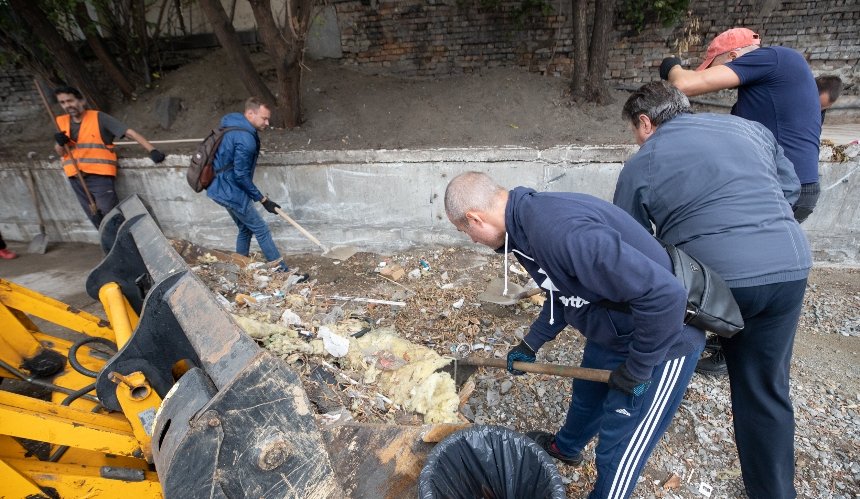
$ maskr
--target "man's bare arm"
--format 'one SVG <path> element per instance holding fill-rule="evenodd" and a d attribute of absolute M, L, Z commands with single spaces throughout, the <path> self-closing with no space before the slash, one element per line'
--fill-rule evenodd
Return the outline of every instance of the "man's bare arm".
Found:
<path fill-rule="evenodd" d="M 147 139 L 137 132 L 132 129 L 127 129 L 124 135 L 136 141 L 137 142 L 148 151 L 151 159 L 155 163 L 160 163 L 165 160 L 165 155 L 154 147 Z"/>
<path fill-rule="evenodd" d="M 740 79 L 734 71 L 725 65 L 718 65 L 706 69 L 702 71 L 696 71 L 684 69 L 680 66 L 674 66 L 669 72 L 668 77 L 668 81 L 688 96 L 695 96 L 725 89 L 736 88 L 741 84 Z"/>
<path fill-rule="evenodd" d="M 141 146 L 145 148 L 147 152 L 151 152 L 155 147 L 144 137 L 133 129 L 129 129 L 125 131 L 124 135 L 138 142 Z"/>

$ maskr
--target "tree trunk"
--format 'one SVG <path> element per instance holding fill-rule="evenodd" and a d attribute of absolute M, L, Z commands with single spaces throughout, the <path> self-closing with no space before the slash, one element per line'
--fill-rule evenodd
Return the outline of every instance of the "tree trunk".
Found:
<path fill-rule="evenodd" d="M 275 103 L 275 98 L 259 74 L 251 61 L 249 54 L 242 45 L 219 0 L 199 0 L 200 7 L 228 56 L 235 66 L 244 85 L 250 94 L 258 97 L 266 102 Z"/>
<path fill-rule="evenodd" d="M 188 34 L 185 24 L 183 15 L 182 10 L 181 0 L 174 0 L 174 6 L 179 24 L 182 34 L 187 36 Z"/>
<path fill-rule="evenodd" d="M 586 94 L 585 82 L 588 69 L 588 49 L 587 42 L 588 38 L 587 27 L 587 0 L 572 0 L 573 46 L 573 68 L 571 86 L 571 96 L 574 101 L 579 102 L 585 100 Z"/>
<path fill-rule="evenodd" d="M 151 82 L 150 66 L 148 61 L 149 53 L 148 35 L 146 24 L 146 11 L 145 0 L 132 0 L 131 4 L 132 24 L 133 30 L 137 39 L 137 43 L 140 51 L 140 60 L 143 67 L 141 72 L 144 76 L 145 81 L 148 86 Z"/>
<path fill-rule="evenodd" d="M 615 0 L 595 0 L 595 14 L 589 51 L 588 73 L 586 77 L 586 99 L 591 102 L 602 104 L 608 100 L 609 94 L 607 85 L 603 77 L 607 65 L 609 44 L 613 27 Z"/>
<path fill-rule="evenodd" d="M 106 111 L 109 103 L 102 96 L 79 56 L 72 48 L 72 44 L 64 39 L 61 35 L 48 20 L 44 12 L 31 0 L 8 0 L 10 5 L 25 21 L 36 37 L 44 43 L 49 52 L 53 54 L 56 62 L 68 83 L 73 84 L 79 89 L 93 107 Z"/>
<path fill-rule="evenodd" d="M 74 7 L 73 14 L 76 21 L 83 33 L 90 47 L 101 63 L 106 73 L 127 100 L 132 98 L 134 93 L 134 88 L 120 68 L 113 57 L 109 52 L 101 37 L 98 35 L 96 27 L 88 13 L 85 2 L 77 2 Z"/>
<path fill-rule="evenodd" d="M 287 2 L 286 25 L 283 34 L 276 25 L 269 0 L 249 0 L 262 40 L 270 55 L 274 59 L 279 88 L 277 104 L 273 118 L 277 123 L 288 128 L 293 128 L 302 124 L 301 95 L 301 66 L 304 49 L 305 38 L 309 25 L 310 15 L 314 2 L 313 0 L 298 0 Z M 289 10 L 292 5 L 296 5 L 294 10 Z"/>

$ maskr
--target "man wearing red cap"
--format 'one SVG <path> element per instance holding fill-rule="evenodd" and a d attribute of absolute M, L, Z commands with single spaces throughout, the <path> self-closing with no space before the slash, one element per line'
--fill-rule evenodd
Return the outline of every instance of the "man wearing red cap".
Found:
<path fill-rule="evenodd" d="M 772 132 L 787 158 L 792 161 L 801 184 L 801 196 L 793 207 L 795 218 L 801 223 L 812 213 L 819 196 L 818 160 L 821 125 L 821 111 L 818 92 L 814 77 L 804 57 L 795 50 L 780 46 L 761 47 L 761 37 L 748 28 L 732 28 L 718 35 L 709 45 L 704 61 L 695 71 L 683 69 L 677 56 L 665 58 L 660 67 L 660 76 L 671 83 L 689 97 L 725 89 L 738 88 L 738 99 L 731 111 L 733 115 L 762 123 Z"/>

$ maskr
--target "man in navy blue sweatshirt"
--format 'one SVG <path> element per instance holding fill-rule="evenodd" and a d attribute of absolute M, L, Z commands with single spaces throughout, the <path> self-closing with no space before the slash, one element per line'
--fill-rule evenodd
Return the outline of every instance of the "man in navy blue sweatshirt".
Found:
<path fill-rule="evenodd" d="M 704 61 L 695 71 L 682 68 L 680 59 L 673 57 L 663 59 L 659 75 L 690 97 L 725 89 L 738 88 L 738 98 L 731 111 L 733 115 L 761 123 L 769 129 L 791 162 L 802 186 L 799 197 L 792 203 L 794 216 L 801 223 L 814 211 L 819 195 L 818 159 L 821 129 L 821 109 L 815 80 L 812 71 L 802 54 L 790 48 L 777 46 L 762 47 L 760 35 L 746 28 L 734 28 L 722 32 L 710 43 Z"/>
<path fill-rule="evenodd" d="M 793 343 L 812 260 L 808 243 L 791 207 L 802 191 L 793 166 L 770 131 L 760 123 L 729 115 L 691 113 L 688 98 L 671 84 L 661 81 L 645 85 L 632 94 L 622 110 L 641 149 L 625 163 L 618 180 L 614 201 L 648 230 L 653 226 L 659 238 L 684 250 L 718 273 L 730 287 L 744 319 L 745 329 L 730 338 L 720 338 L 730 381 L 735 438 L 747 495 L 752 499 L 794 499 L 794 419 L 789 387 L 789 375 Z"/>
<path fill-rule="evenodd" d="M 643 466 L 677 410 L 704 345 L 704 332 L 683 323 L 688 293 L 672 273 L 669 257 L 659 242 L 625 212 L 607 202 L 588 195 L 576 193 L 539 193 L 523 186 L 507 191 L 482 172 L 467 172 L 453 179 L 446 188 L 445 205 L 449 220 L 474 241 L 502 253 L 511 251 L 548 296 L 541 312 L 522 341 L 508 353 L 508 370 L 514 374 L 524 374 L 513 369 L 513 361 L 535 362 L 536 352 L 570 324 L 586 337 L 582 367 L 612 370 L 608 384 L 581 380 L 573 381 L 573 395 L 564 426 L 555 434 L 538 431 L 526 433 L 554 457 L 567 464 L 580 465 L 583 448 L 597 435 L 596 462 L 598 477 L 589 498 L 621 498 L 630 496 Z M 604 300 L 629 304 L 631 313 L 616 312 L 598 304 Z"/>

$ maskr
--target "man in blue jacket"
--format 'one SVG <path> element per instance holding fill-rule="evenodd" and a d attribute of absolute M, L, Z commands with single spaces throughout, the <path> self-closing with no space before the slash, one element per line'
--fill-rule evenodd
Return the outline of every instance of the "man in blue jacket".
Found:
<path fill-rule="evenodd" d="M 258 132 L 268 127 L 271 111 L 261 100 L 251 96 L 245 103 L 244 113 L 231 113 L 224 116 L 220 123 L 220 128 L 231 127 L 240 128 L 228 132 L 224 135 L 215 157 L 213 165 L 216 175 L 206 192 L 208 197 L 225 208 L 239 229 L 236 244 L 236 252 L 245 256 L 249 255 L 252 234 L 256 239 L 266 260 L 270 262 L 278 262 L 279 268 L 284 271 L 289 270 L 273 240 L 270 230 L 256 209 L 254 203 L 259 201 L 266 210 L 274 215 L 280 206 L 263 195 L 253 182 L 253 178 L 260 149 L 260 142 Z"/>
<path fill-rule="evenodd" d="M 640 150 L 625 163 L 618 180 L 614 201 L 649 231 L 653 225 L 657 237 L 684 250 L 717 272 L 729 285 L 742 313 L 745 329 L 730 338 L 720 338 L 730 380 L 734 432 L 747 495 L 752 499 L 794 498 L 794 419 L 789 387 L 789 375 L 793 344 L 812 260 L 808 242 L 790 207 L 799 196 L 801 187 L 793 167 L 770 131 L 759 123 L 728 115 L 691 113 L 688 98 L 668 82 L 659 81 L 645 85 L 632 94 L 623 108 L 623 116 L 631 125 Z"/>
<path fill-rule="evenodd" d="M 467 172 L 451 180 L 445 193 L 445 207 L 450 222 L 474 241 L 506 254 L 510 250 L 549 297 L 524 339 L 508 353 L 508 370 L 514 374 L 524 374 L 513 368 L 513 361 L 535 362 L 536 352 L 569 324 L 583 334 L 586 340 L 581 366 L 612 370 L 608 384 L 581 380 L 573 381 L 573 395 L 564 426 L 555 434 L 539 431 L 526 433 L 554 457 L 567 464 L 580 465 L 583 448 L 597 435 L 596 462 L 598 477 L 589 498 L 629 497 L 643 466 L 677 410 L 704 344 L 704 332 L 683 323 L 688 293 L 672 273 L 670 259 L 662 246 L 627 214 L 611 204 L 588 195 L 575 193 L 539 193 L 523 186 L 507 191 L 482 172 Z M 631 313 L 616 312 L 598 304 L 604 300 L 629 304 Z"/>

